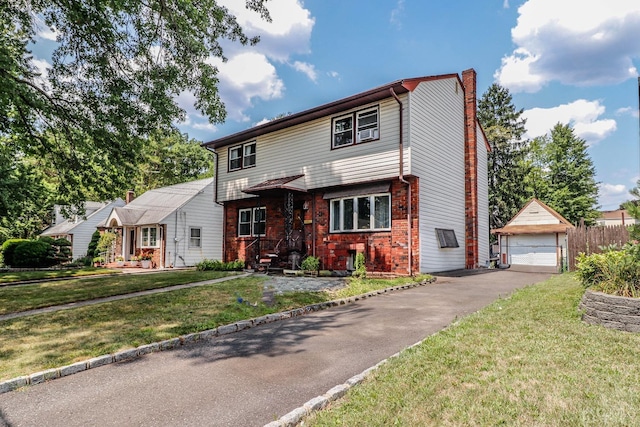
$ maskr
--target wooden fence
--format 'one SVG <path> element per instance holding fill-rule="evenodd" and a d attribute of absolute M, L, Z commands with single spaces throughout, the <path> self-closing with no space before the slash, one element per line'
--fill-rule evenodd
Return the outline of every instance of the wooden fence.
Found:
<path fill-rule="evenodd" d="M 576 258 L 580 252 L 587 254 L 598 253 L 602 252 L 602 247 L 606 247 L 614 244 L 620 247 L 629 241 L 629 233 L 628 226 L 622 225 L 617 225 L 613 226 L 597 226 L 591 227 L 581 226 L 567 230 L 568 262 L 569 270 L 574 272 L 576 265 Z"/>

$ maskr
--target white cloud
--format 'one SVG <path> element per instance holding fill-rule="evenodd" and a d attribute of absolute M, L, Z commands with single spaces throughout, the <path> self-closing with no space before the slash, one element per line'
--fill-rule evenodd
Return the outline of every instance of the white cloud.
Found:
<path fill-rule="evenodd" d="M 523 111 L 522 117 L 527 120 L 526 124 L 527 132 L 525 138 L 533 138 L 548 134 L 553 127 L 558 123 L 565 124 L 570 124 L 574 129 L 575 135 L 586 140 L 587 144 L 592 145 L 597 143 L 605 138 L 615 131 L 617 127 L 616 121 L 611 119 L 599 119 L 605 112 L 605 107 L 598 101 L 589 101 L 581 99 L 570 103 L 550 108 L 535 108 Z"/>
<path fill-rule="evenodd" d="M 58 32 L 57 30 L 48 26 L 40 17 L 36 15 L 35 17 L 35 21 L 36 37 L 40 39 L 55 41 L 57 40 Z"/>
<path fill-rule="evenodd" d="M 397 29 L 401 29 L 402 27 L 402 23 L 401 16 L 403 15 L 404 9 L 405 0 L 398 0 L 397 3 L 396 7 L 391 11 L 390 19 L 390 23 L 396 27 Z"/>
<path fill-rule="evenodd" d="M 638 109 L 633 107 L 624 107 L 616 110 L 616 114 L 619 115 L 627 115 L 638 118 L 640 115 Z"/>
<path fill-rule="evenodd" d="M 333 78 L 337 78 L 338 79 L 340 78 L 340 74 L 338 72 L 334 71 L 330 71 L 326 74 L 329 76 Z"/>
<path fill-rule="evenodd" d="M 516 27 L 512 29 L 512 39 L 517 47 L 512 54 L 503 57 L 501 68 L 493 75 L 499 83 L 514 92 L 535 92 L 551 81 L 557 81 L 568 85 L 583 86 L 619 83 L 638 74 L 632 60 L 640 57 L 640 45 L 637 41 L 640 37 L 640 3 L 627 0 L 615 0 L 586 2 L 582 0 L 528 0 L 518 9 L 519 15 Z"/>
<path fill-rule="evenodd" d="M 216 126 L 208 122 L 198 122 L 192 124 L 191 127 L 198 130 L 205 130 L 209 131 L 214 132 L 218 129 L 217 128 Z"/>
<path fill-rule="evenodd" d="M 624 202 L 631 199 L 626 186 L 622 184 L 599 183 L 599 189 L 598 202 L 602 207 L 603 210 L 612 210 L 616 209 Z"/>
<path fill-rule="evenodd" d="M 228 118 L 238 121 L 248 121 L 249 117 L 244 114 L 244 110 L 252 107 L 252 98 L 259 98 L 265 100 L 281 98 L 284 87 L 282 80 L 278 77 L 275 68 L 264 55 L 254 52 L 247 52 L 236 55 L 225 63 L 218 62 L 219 74 L 219 90 L 227 111 Z"/>
<path fill-rule="evenodd" d="M 503 8 L 508 9 L 510 7 L 509 2 L 509 0 L 504 0 L 503 3 Z"/>
<path fill-rule="evenodd" d="M 309 79 L 314 82 L 317 82 L 317 74 L 314 66 L 311 64 L 299 61 L 295 61 L 292 66 L 295 70 L 303 73 L 306 74 Z"/>

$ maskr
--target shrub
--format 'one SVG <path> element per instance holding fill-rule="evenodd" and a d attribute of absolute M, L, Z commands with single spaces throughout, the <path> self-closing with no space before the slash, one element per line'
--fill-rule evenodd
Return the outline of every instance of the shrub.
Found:
<path fill-rule="evenodd" d="M 238 271 L 244 269 L 244 261 L 240 260 L 237 260 L 229 262 L 225 262 L 217 260 L 208 260 L 206 259 L 196 264 L 196 269 L 199 271 L 210 271 L 208 270 L 217 271 Z"/>
<path fill-rule="evenodd" d="M 356 255 L 354 264 L 355 270 L 353 274 L 354 276 L 362 278 L 366 278 L 366 262 L 364 253 L 358 252 Z"/>
<path fill-rule="evenodd" d="M 96 229 L 92 235 L 90 243 L 89 243 L 86 256 L 90 259 L 94 259 L 92 258 L 96 256 L 96 250 L 98 242 L 100 238 L 100 232 Z"/>
<path fill-rule="evenodd" d="M 577 276 L 585 288 L 591 288 L 609 294 L 630 297 L 640 297 L 640 246 L 636 243 L 628 243 L 620 250 L 609 250 L 605 253 L 588 255 L 580 254 L 577 259 Z"/>
<path fill-rule="evenodd" d="M 14 252 L 13 257 L 14 257 L 12 267 L 27 268 L 48 267 L 55 264 L 54 248 L 47 241 L 39 240 L 27 240 L 17 245 Z"/>
<path fill-rule="evenodd" d="M 14 266 L 14 253 L 17 246 L 21 243 L 28 241 L 25 239 L 10 239 L 5 241 L 2 245 L 1 249 L 3 257 L 4 264 L 8 266 Z"/>
<path fill-rule="evenodd" d="M 109 254 L 113 250 L 113 246 L 116 240 L 117 234 L 110 232 L 106 232 L 101 235 L 99 239 L 96 247 L 96 251 L 95 255 Z"/>
<path fill-rule="evenodd" d="M 309 271 L 318 271 L 320 263 L 320 259 L 314 256 L 308 256 L 302 261 L 301 268 L 302 270 Z"/>

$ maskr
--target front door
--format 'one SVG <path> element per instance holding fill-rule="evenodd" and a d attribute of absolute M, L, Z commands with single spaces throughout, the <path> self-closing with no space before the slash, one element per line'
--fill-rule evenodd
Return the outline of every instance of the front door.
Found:
<path fill-rule="evenodd" d="M 129 260 L 134 254 L 135 256 L 135 235 L 136 237 L 135 229 L 130 229 L 129 232 L 128 247 Z"/>

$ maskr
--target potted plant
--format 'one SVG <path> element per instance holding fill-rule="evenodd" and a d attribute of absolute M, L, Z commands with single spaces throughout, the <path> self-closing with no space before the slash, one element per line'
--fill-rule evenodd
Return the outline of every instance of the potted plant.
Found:
<path fill-rule="evenodd" d="M 152 253 L 152 252 L 147 251 L 143 251 L 139 256 L 138 258 L 142 267 L 143 268 L 147 269 L 151 267 Z"/>
<path fill-rule="evenodd" d="M 96 257 L 94 257 L 93 260 L 94 267 L 101 267 L 104 263 L 104 258 L 100 256 Z"/>
<path fill-rule="evenodd" d="M 305 273 L 305 274 L 313 276 L 317 276 L 320 262 L 319 258 L 312 256 L 308 256 L 302 261 L 301 268 Z"/>
<path fill-rule="evenodd" d="M 138 263 L 138 257 L 136 256 L 131 256 L 129 262 L 128 260 L 128 265 L 131 267 L 137 267 Z"/>
<path fill-rule="evenodd" d="M 124 257 L 119 255 L 118 257 L 117 255 L 115 259 L 118 267 L 123 267 L 124 265 Z"/>

